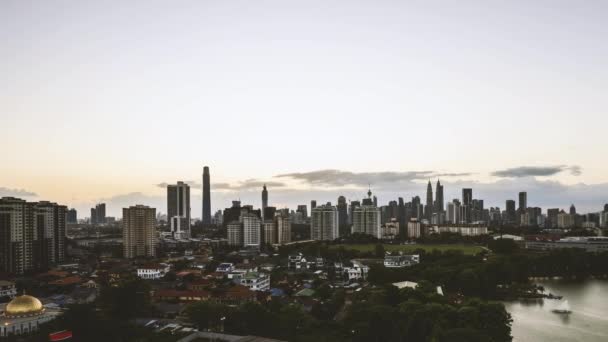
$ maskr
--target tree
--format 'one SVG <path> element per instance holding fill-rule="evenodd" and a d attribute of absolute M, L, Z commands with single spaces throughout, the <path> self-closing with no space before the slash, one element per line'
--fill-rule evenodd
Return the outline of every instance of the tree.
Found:
<path fill-rule="evenodd" d="M 376 244 L 375 247 L 375 256 L 378 258 L 384 258 L 385 254 L 385 250 L 383 245 L 381 244 Z"/>

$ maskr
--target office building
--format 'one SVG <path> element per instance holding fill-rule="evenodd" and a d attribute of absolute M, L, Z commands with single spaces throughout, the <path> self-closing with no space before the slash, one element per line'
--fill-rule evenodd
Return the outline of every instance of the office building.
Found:
<path fill-rule="evenodd" d="M 277 230 L 277 243 L 282 244 L 291 242 L 291 222 L 289 216 L 282 212 L 275 216 L 275 222 Z"/>
<path fill-rule="evenodd" d="M 425 217 L 429 220 L 430 220 L 434 211 L 433 191 L 431 182 L 429 179 L 427 186 L 426 200 L 425 211 Z"/>
<path fill-rule="evenodd" d="M 180 181 L 175 185 L 167 185 L 167 215 L 171 231 L 174 238 L 179 239 L 189 238 L 190 236 L 191 223 L 190 192 L 190 188 L 188 184 Z"/>
<path fill-rule="evenodd" d="M 296 211 L 298 213 L 300 213 L 301 218 L 304 220 L 308 219 L 308 215 L 307 206 L 305 205 L 298 205 Z"/>
<path fill-rule="evenodd" d="M 210 185 L 210 172 L 208 166 L 204 166 L 202 178 L 202 220 L 203 224 L 212 224 L 211 211 Z"/>
<path fill-rule="evenodd" d="M 435 203 L 435 212 L 439 213 L 444 211 L 444 189 L 439 180 L 438 180 L 436 184 Z"/>
<path fill-rule="evenodd" d="M 155 223 L 156 209 L 141 205 L 138 205 L 127 208 L 123 208 L 123 238 L 124 258 L 150 257 L 154 257 L 156 252 L 156 234 Z"/>
<path fill-rule="evenodd" d="M 506 204 L 506 222 L 512 224 L 516 222 L 516 205 L 514 200 L 507 200 L 505 206 Z"/>
<path fill-rule="evenodd" d="M 323 205 L 317 207 L 311 211 L 311 240 L 333 240 L 339 237 L 339 216 L 337 208 L 335 206 L 327 205 Z"/>

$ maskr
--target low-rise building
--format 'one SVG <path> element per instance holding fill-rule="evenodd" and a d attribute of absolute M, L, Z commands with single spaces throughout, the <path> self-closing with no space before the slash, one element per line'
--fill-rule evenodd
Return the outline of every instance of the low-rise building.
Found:
<path fill-rule="evenodd" d="M 270 275 L 263 273 L 254 272 L 250 272 L 241 276 L 236 282 L 241 285 L 245 286 L 253 291 L 268 291 L 270 288 Z"/>
<path fill-rule="evenodd" d="M 421 261 L 419 255 L 399 255 L 395 256 L 386 256 L 384 260 L 384 266 L 388 268 L 400 268 L 412 266 L 417 264 Z"/>
<path fill-rule="evenodd" d="M 349 281 L 360 280 L 365 280 L 369 271 L 369 267 L 363 264 L 358 261 L 352 261 L 353 265 L 352 267 L 344 267 L 343 270 L 344 273 L 347 277 Z"/>
<path fill-rule="evenodd" d="M 608 251 L 608 237 L 567 237 L 557 240 L 548 240 L 538 239 L 528 240 L 524 243 L 527 249 L 536 250 L 546 250 L 566 248 L 575 248 L 582 249 L 588 252 L 603 252 Z"/>
<path fill-rule="evenodd" d="M 216 268 L 216 272 L 224 273 L 228 273 L 234 271 L 234 264 L 230 263 L 222 263 Z"/>
<path fill-rule="evenodd" d="M 163 278 L 170 270 L 170 266 L 165 264 L 148 264 L 137 268 L 137 276 L 142 279 L 149 280 L 157 280 Z"/>

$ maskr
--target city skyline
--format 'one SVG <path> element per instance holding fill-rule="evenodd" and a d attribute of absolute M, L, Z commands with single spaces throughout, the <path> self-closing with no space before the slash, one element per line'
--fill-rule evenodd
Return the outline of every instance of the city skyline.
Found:
<path fill-rule="evenodd" d="M 107 202 L 109 216 L 120 216 L 121 208 L 143 203 L 164 211 L 163 184 L 194 180 L 200 183 L 203 164 L 212 168 L 212 210 L 224 209 L 236 197 L 259 207 L 259 187 L 267 182 L 273 205 L 295 207 L 316 198 L 321 204 L 340 195 L 357 200 L 370 183 L 382 204 L 400 197 L 422 196 L 429 177 L 445 185 L 444 203 L 459 197 L 461 187 L 470 187 L 490 205 L 504 207 L 504 202 L 527 190 L 531 206 L 568 208 L 571 203 L 585 211 L 597 211 L 608 199 L 608 163 L 602 160 L 608 105 L 604 92 L 608 78 L 608 49 L 604 41 L 608 31 L 602 14 L 608 11 L 607 2 L 591 1 L 582 6 L 566 1 L 512 1 L 498 5 L 475 0 L 436 4 L 429 3 L 337 1 L 331 6 L 318 0 L 295 5 L 273 0 L 262 4 L 185 2 L 180 4 L 80 1 L 67 7 L 45 2 L 5 1 L 0 6 L 0 34 L 2 38 L 0 72 L 0 140 L 6 147 L 0 172 L 0 196 L 53 201 L 77 208 L 81 217 L 97 202 Z M 202 214 L 200 190 L 192 186 L 193 218 Z"/>

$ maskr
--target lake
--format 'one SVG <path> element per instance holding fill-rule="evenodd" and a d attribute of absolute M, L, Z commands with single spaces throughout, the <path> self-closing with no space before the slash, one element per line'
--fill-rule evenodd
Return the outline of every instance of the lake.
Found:
<path fill-rule="evenodd" d="M 558 307 L 562 301 L 546 299 L 535 302 L 511 302 L 505 303 L 506 309 L 513 317 L 512 334 L 514 342 L 524 342 L 547 341 L 555 342 L 568 341 L 608 341 L 608 280 L 591 280 L 575 282 L 562 280 L 544 280 L 536 282 L 545 287 L 545 291 L 562 296 L 564 300 L 568 300 L 572 313 L 568 315 L 554 314 L 551 310 Z"/>

